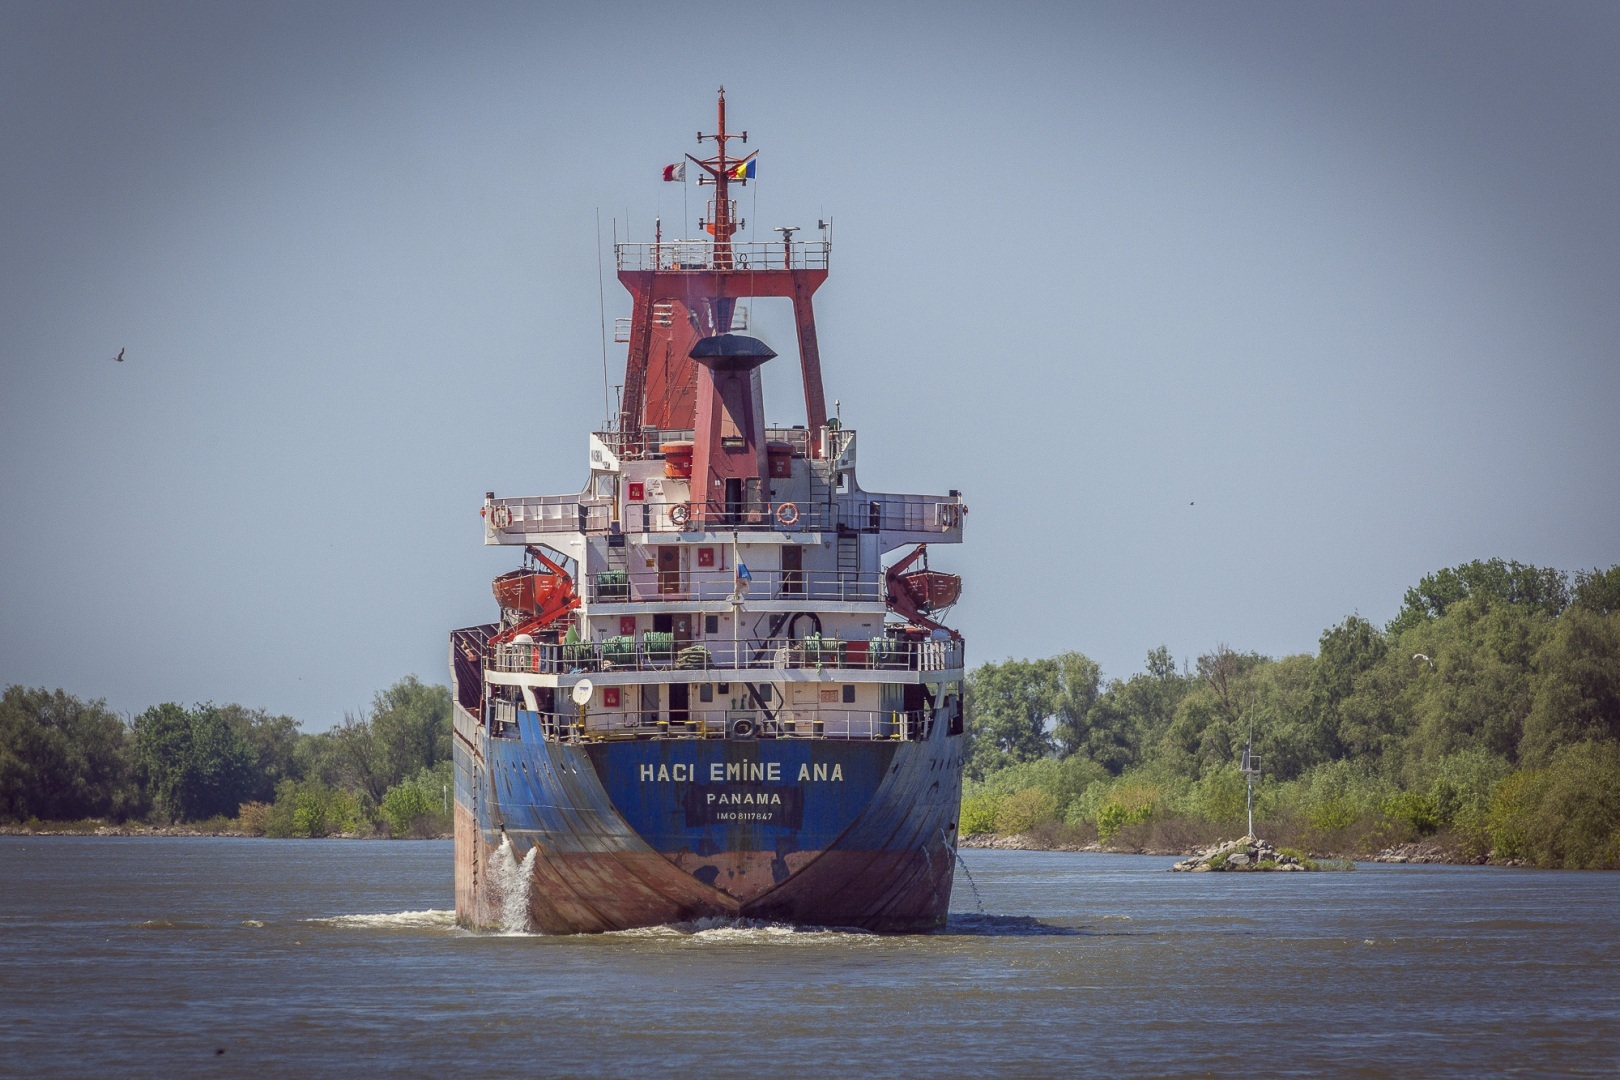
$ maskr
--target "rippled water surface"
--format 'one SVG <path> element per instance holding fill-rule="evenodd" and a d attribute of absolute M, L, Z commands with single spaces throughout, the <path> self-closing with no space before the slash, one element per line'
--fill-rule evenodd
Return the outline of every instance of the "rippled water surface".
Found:
<path fill-rule="evenodd" d="M 1418 866 L 1364 866 L 1348 874 L 1165 874 L 1170 858 L 1022 852 L 965 851 L 984 909 L 960 874 L 948 931 L 896 939 L 834 930 L 705 923 L 588 937 L 470 934 L 453 926 L 450 843 L 137 838 L 0 838 L 0 1072 L 20 1075 L 226 1073 L 627 1074 L 680 1070 L 734 1075 L 765 1072 L 1251 1074 L 1613 1073 L 1620 1069 L 1620 875 Z"/>

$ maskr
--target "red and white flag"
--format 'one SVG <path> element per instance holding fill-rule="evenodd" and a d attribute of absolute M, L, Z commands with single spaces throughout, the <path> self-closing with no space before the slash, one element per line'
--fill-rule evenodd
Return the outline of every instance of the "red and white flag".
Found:
<path fill-rule="evenodd" d="M 662 179 L 668 182 L 684 182 L 685 178 L 685 162 L 667 165 L 663 168 Z"/>

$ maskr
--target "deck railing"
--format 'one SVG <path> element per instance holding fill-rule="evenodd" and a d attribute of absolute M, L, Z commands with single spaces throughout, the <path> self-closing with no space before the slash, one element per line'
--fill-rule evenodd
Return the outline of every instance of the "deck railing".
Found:
<path fill-rule="evenodd" d="M 744 670 L 870 670 L 920 672 L 947 672 L 960 670 L 964 661 L 963 642 L 949 640 L 902 641 L 880 638 L 867 641 L 845 641 L 831 638 L 734 642 L 714 637 L 693 643 L 652 644 L 626 636 L 603 641 L 566 644 L 503 644 L 494 647 L 487 661 L 491 670 L 507 673 L 558 674 L 613 672 L 724 672 Z M 695 677 L 690 681 L 714 681 Z"/>
<path fill-rule="evenodd" d="M 586 601 L 600 605 L 630 603 L 693 601 L 727 601 L 735 595 L 750 601 L 775 601 L 882 602 L 885 598 L 884 575 L 876 573 L 804 571 L 752 571 L 752 581 L 739 593 L 734 569 L 711 571 L 606 571 L 586 586 Z"/>
<path fill-rule="evenodd" d="M 673 240 L 654 244 L 622 243 L 615 245 L 617 269 L 631 271 L 653 270 L 707 272 L 713 268 L 714 241 L 696 240 Z M 826 241 L 767 242 L 743 242 L 733 241 L 730 245 L 734 267 L 738 270 L 827 270 L 830 262 L 830 243 Z"/>
<path fill-rule="evenodd" d="M 597 431 L 593 434 L 622 461 L 660 459 L 664 456 L 661 447 L 669 443 L 692 442 L 696 439 L 693 429 L 648 429 L 640 431 L 623 432 L 612 430 Z M 795 457 L 810 456 L 811 434 L 805 427 L 769 427 L 765 432 L 767 442 L 791 445 Z"/>
<path fill-rule="evenodd" d="M 569 743 L 646 739 L 726 739 L 747 741 L 777 739 L 875 741 L 920 741 L 932 734 L 933 714 L 927 710 L 820 710 L 784 706 L 780 708 L 641 711 L 617 712 L 588 711 L 524 713 L 522 717 L 534 719 L 544 739 Z M 495 737 L 520 738 L 517 725 L 503 725 L 499 731 L 490 731 Z"/>
<path fill-rule="evenodd" d="M 931 535 L 953 534 L 962 528 L 966 510 L 958 496 L 863 493 L 835 496 L 831 502 L 803 503 L 786 501 L 747 503 L 632 502 L 627 504 L 617 527 L 630 534 L 720 531 L 828 532 L 838 530 L 853 532 L 904 532 Z M 611 531 L 613 508 L 607 500 L 578 495 L 491 499 L 485 509 L 493 534 L 519 544 L 529 535 L 568 532 L 598 533 Z"/>

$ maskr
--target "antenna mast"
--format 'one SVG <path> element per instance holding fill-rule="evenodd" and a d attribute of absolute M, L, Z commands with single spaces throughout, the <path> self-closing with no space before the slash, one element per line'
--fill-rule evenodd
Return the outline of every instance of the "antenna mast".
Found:
<path fill-rule="evenodd" d="M 746 145 L 748 132 L 729 133 L 726 128 L 726 104 L 723 85 L 718 91 L 717 112 L 717 130 L 712 134 L 697 133 L 698 142 L 713 140 L 718 150 L 714 158 L 700 159 L 688 154 L 688 158 L 709 175 L 698 179 L 699 184 L 712 183 L 716 188 L 711 215 L 704 227 L 714 238 L 712 267 L 717 270 L 730 270 L 735 267 L 731 239 L 739 227 L 733 215 L 729 194 L 730 183 L 734 180 L 743 186 L 747 184 L 747 164 L 758 152 L 752 152 L 741 158 L 728 157 L 726 145 L 730 139 L 739 138 Z M 722 333 L 729 329 L 729 320 L 719 329 Z"/>
<path fill-rule="evenodd" d="M 1246 777 L 1247 786 L 1248 837 L 1254 838 L 1253 806 L 1254 784 L 1261 771 L 1260 758 L 1252 754 L 1252 721 L 1242 757 L 1240 772 Z"/>

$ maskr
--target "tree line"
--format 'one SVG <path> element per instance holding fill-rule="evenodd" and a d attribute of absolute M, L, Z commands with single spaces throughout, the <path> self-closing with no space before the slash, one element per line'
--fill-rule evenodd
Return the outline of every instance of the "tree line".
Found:
<path fill-rule="evenodd" d="M 450 828 L 445 795 L 451 784 L 449 688 L 423 683 L 411 675 L 375 695 L 371 708 L 322 733 L 304 733 L 293 718 L 235 705 L 159 703 L 126 721 L 100 701 L 84 701 L 64 691 L 8 686 L 0 697 L 0 822 L 65 821 L 89 819 L 160 824 L 191 823 L 277 836 L 317 836 L 352 832 L 433 836 Z"/>
<path fill-rule="evenodd" d="M 1048 838 L 1182 849 L 1228 834 L 1245 823 L 1245 783 L 1236 762 L 1250 733 L 1264 769 L 1256 810 L 1261 829 L 1274 841 L 1349 854 L 1431 837 L 1466 855 L 1575 867 L 1620 866 L 1620 566 L 1573 574 L 1495 559 L 1438 570 L 1407 591 L 1397 616 L 1381 629 L 1355 614 L 1322 632 L 1316 653 L 1273 658 L 1220 645 L 1180 666 L 1165 647 L 1151 651 L 1141 672 L 1110 680 L 1081 653 L 982 664 L 966 678 L 968 750 L 961 832 L 1033 832 Z M 409 677 L 378 693 L 370 709 L 323 733 L 304 734 L 294 719 L 238 706 L 157 704 L 126 723 L 99 701 L 83 701 L 65 692 L 9 686 L 0 697 L 0 821 L 101 819 L 221 824 L 265 835 L 432 834 L 449 829 L 444 796 L 450 785 L 450 691 Z"/>
<path fill-rule="evenodd" d="M 1273 658 L 1220 645 L 1180 667 L 1164 647 L 1149 652 L 1142 672 L 1106 681 L 1096 663 L 1079 653 L 981 665 L 966 680 L 970 746 L 962 831 L 1045 832 L 1050 838 L 1097 839 L 1138 846 L 1188 847 L 1244 825 L 1246 788 L 1237 763 L 1250 732 L 1264 771 L 1257 791 L 1260 831 L 1297 845 L 1357 854 L 1404 842 L 1432 838 L 1467 856 L 1573 867 L 1620 867 L 1620 566 L 1575 574 L 1492 558 L 1440 570 L 1407 591 L 1396 617 L 1382 628 L 1355 614 L 1322 632 L 1316 653 Z"/>

